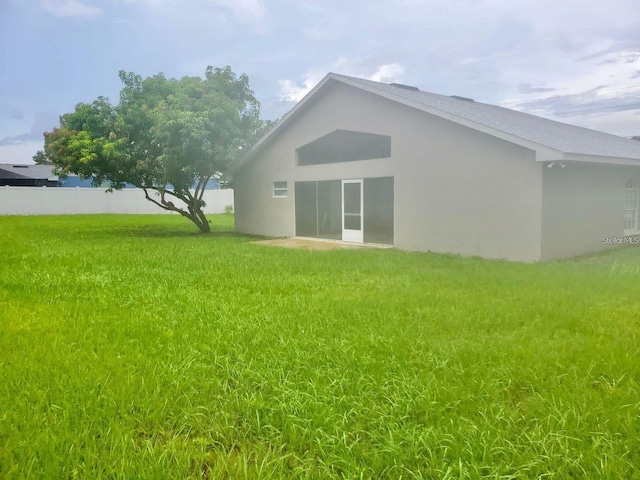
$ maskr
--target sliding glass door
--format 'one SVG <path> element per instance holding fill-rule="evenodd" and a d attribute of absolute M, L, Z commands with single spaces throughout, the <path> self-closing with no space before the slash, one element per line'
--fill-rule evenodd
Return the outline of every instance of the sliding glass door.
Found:
<path fill-rule="evenodd" d="M 295 223 L 297 236 L 360 242 L 388 244 L 392 245 L 394 241 L 394 177 L 360 179 L 295 182 Z"/>

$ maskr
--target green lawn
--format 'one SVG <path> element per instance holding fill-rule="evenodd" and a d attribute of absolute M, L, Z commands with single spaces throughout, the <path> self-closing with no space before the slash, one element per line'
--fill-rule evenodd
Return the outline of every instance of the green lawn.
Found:
<path fill-rule="evenodd" d="M 530 265 L 452 256 L 371 249 L 310 252 L 255 245 L 249 237 L 231 233 L 233 218 L 213 216 L 214 234 L 202 237 L 187 221 L 176 216 L 0 217 L 0 478 L 394 478 L 567 478 L 640 479 L 640 247 L 630 247 L 579 260 Z"/>

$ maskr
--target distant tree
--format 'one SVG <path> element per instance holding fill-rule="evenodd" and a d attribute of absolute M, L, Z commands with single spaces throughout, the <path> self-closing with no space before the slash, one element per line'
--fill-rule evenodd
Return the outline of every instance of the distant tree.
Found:
<path fill-rule="evenodd" d="M 263 136 L 271 130 L 276 124 L 279 120 L 271 121 L 273 120 L 262 120 L 257 129 L 253 133 L 252 137 L 252 141 L 240 148 L 247 153 L 244 149 L 248 150 L 254 145 L 261 140 Z M 225 175 L 219 175 L 219 185 L 221 189 L 226 189 L 233 188 L 233 181 L 231 176 Z"/>
<path fill-rule="evenodd" d="M 254 133 L 254 143 L 256 143 L 265 135 L 276 125 L 279 120 L 271 121 L 273 120 L 264 120 L 256 130 Z"/>
<path fill-rule="evenodd" d="M 640 141 L 640 136 L 632 136 L 631 139 L 634 140 Z"/>
<path fill-rule="evenodd" d="M 248 77 L 244 74 L 238 77 L 228 68 L 207 67 L 204 79 L 197 77 L 185 77 L 179 80 L 166 78 L 160 74 L 145 79 L 131 72 L 121 71 L 119 75 L 123 84 L 118 105 L 112 105 L 105 97 L 100 97 L 90 104 L 82 103 L 77 105 L 74 112 L 63 115 L 60 119 L 60 127 L 46 133 L 44 152 L 35 155 L 53 162 L 59 174 L 75 173 L 84 178 L 91 178 L 95 186 L 108 182 L 108 191 L 123 189 L 127 182 L 144 190 L 146 198 L 165 210 L 177 212 L 190 220 L 203 232 L 210 232 L 209 223 L 203 211 L 203 194 L 209 179 L 220 176 L 236 157 L 251 147 L 262 124 L 259 118 L 259 103 L 250 89 Z M 185 208 L 175 204 L 175 199 L 184 202 Z"/>
<path fill-rule="evenodd" d="M 52 163 L 46 156 L 42 150 L 40 150 L 32 157 L 35 164 L 40 165 L 51 165 Z"/>

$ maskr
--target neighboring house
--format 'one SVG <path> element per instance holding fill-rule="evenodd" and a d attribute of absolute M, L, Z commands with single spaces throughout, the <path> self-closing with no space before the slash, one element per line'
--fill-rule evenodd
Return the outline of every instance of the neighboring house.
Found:
<path fill-rule="evenodd" d="M 431 94 L 405 85 L 379 83 L 330 73 L 240 160 L 232 165 L 235 194 L 236 227 L 239 232 L 271 236 L 301 236 L 393 245 L 401 249 L 440 252 L 524 261 L 535 261 L 572 256 L 604 249 L 607 243 L 620 241 L 624 235 L 639 234 L 640 142 L 562 123 L 460 97 Z"/>
<path fill-rule="evenodd" d="M 0 164 L 0 186 L 31 186 L 40 187 L 44 186 L 51 187 L 58 187 L 61 183 L 61 179 L 52 172 L 52 167 L 47 165 L 31 165 L 9 164 Z"/>
<path fill-rule="evenodd" d="M 91 179 L 83 179 L 76 175 L 72 174 L 65 176 L 59 176 L 53 173 L 53 166 L 49 165 L 13 164 L 0 164 L 0 186 L 31 186 L 64 187 L 68 188 L 72 187 L 89 188 L 108 188 L 108 181 L 97 187 L 93 185 Z M 207 183 L 205 190 L 216 190 L 220 189 L 220 183 L 219 179 L 212 178 Z M 124 188 L 136 188 L 134 185 L 126 183 Z M 173 188 L 170 184 L 168 188 Z"/>
<path fill-rule="evenodd" d="M 91 179 L 83 179 L 76 175 L 70 175 L 62 180 L 62 187 L 70 187 L 93 188 L 108 188 L 108 182 L 105 182 L 101 185 L 97 187 L 94 186 Z M 219 190 L 219 179 L 210 179 L 206 185 L 205 190 Z M 136 188 L 135 186 L 129 183 L 126 183 L 124 188 Z M 171 189 L 174 187 L 171 185 L 167 185 L 167 188 Z"/>

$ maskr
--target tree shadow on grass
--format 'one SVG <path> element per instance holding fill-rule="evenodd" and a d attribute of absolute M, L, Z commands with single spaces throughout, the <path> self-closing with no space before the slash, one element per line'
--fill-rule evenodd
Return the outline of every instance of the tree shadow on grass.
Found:
<path fill-rule="evenodd" d="M 212 228 L 212 231 L 208 233 L 202 233 L 196 230 L 180 230 L 173 228 L 169 228 L 158 226 L 150 226 L 120 227 L 112 231 L 119 236 L 143 238 L 200 238 L 204 239 L 221 238 L 234 238 L 240 241 L 250 241 L 255 240 L 253 236 L 239 233 L 229 230 Z"/>

